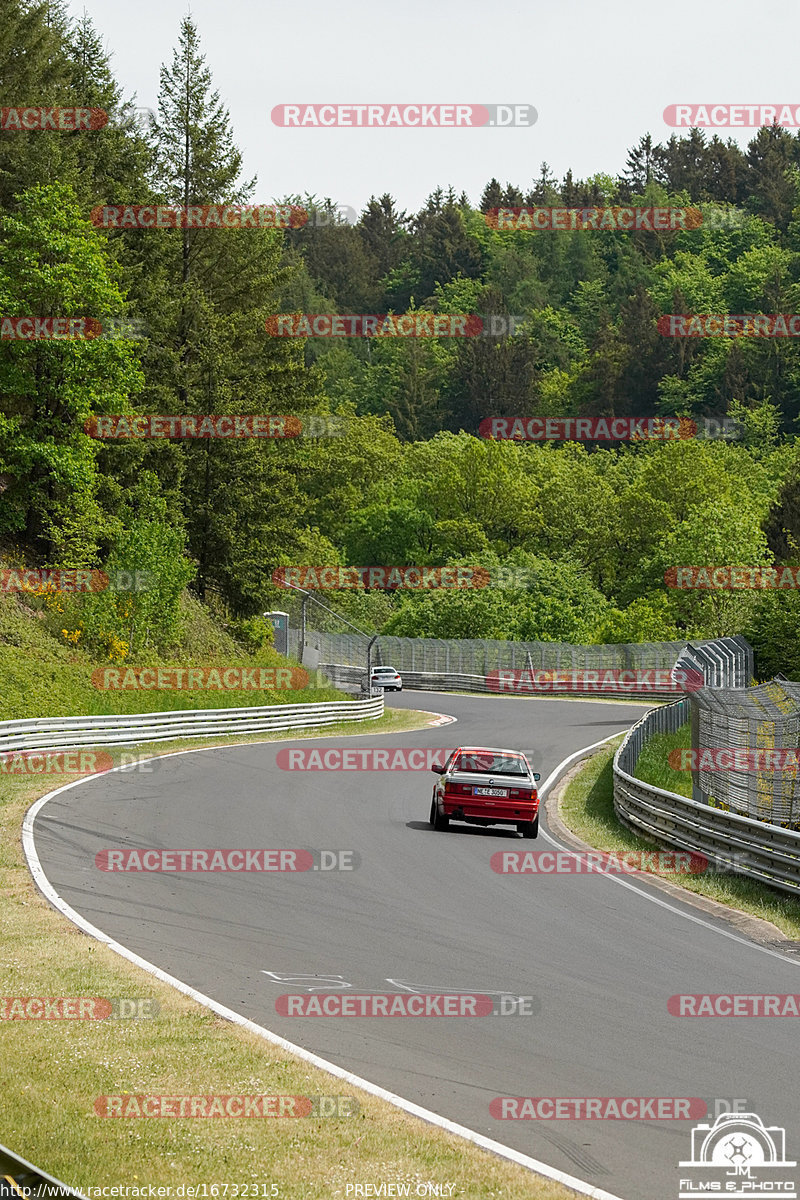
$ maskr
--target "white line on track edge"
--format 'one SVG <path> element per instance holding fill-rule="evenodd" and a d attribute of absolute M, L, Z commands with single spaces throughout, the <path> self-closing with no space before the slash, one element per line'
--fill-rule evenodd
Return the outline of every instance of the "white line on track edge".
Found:
<path fill-rule="evenodd" d="M 661 898 L 648 888 L 646 879 L 640 880 L 645 886 L 639 886 L 635 883 L 624 879 L 611 872 L 602 872 L 601 877 L 609 882 L 634 892 L 642 898 L 670 911 L 679 916 L 748 948 L 778 959 L 785 964 L 795 967 L 800 966 L 800 960 L 791 958 L 779 951 L 770 948 L 702 918 L 687 910 Z M 544 796 L 569 763 L 619 736 L 614 734 L 571 755 L 556 767 L 539 790 L 540 798 Z M 556 848 L 576 856 L 583 853 L 561 843 L 548 832 L 543 830 L 541 835 Z"/>

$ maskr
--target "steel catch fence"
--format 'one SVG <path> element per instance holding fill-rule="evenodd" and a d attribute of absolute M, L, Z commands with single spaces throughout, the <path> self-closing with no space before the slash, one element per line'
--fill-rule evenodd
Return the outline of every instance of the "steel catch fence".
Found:
<path fill-rule="evenodd" d="M 675 704 L 652 710 L 630 730 L 614 756 L 613 770 L 614 807 L 619 820 L 634 832 L 665 845 L 699 853 L 721 866 L 791 894 L 800 895 L 800 833 L 708 805 L 645 783 L 633 775 L 645 741 L 657 733 L 676 732 L 687 719 L 694 700 L 684 699 Z"/>

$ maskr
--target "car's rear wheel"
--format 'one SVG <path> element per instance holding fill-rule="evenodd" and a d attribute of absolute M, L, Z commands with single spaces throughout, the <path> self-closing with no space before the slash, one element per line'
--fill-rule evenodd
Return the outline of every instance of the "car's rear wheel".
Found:
<path fill-rule="evenodd" d="M 429 822 L 434 830 L 441 831 L 449 828 L 449 818 L 444 815 L 439 813 L 436 802 L 435 796 L 433 797 L 429 818 Z"/>
<path fill-rule="evenodd" d="M 517 824 L 517 830 L 521 833 L 524 838 L 534 839 L 538 837 L 539 818 L 538 813 L 533 822 L 523 822 Z"/>

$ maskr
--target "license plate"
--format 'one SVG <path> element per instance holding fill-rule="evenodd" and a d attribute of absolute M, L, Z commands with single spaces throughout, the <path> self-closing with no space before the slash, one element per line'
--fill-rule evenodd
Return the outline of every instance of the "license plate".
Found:
<path fill-rule="evenodd" d="M 474 795 L 485 796 L 506 797 L 508 793 L 506 789 L 494 788 L 486 788 L 476 787 L 474 790 Z"/>

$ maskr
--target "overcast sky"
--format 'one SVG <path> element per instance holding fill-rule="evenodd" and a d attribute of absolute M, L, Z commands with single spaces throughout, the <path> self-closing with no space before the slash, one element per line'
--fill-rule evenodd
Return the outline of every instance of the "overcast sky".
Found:
<path fill-rule="evenodd" d="M 344 3 L 305 0 L 193 0 L 190 10 L 184 0 L 71 0 L 74 14 L 87 10 L 112 56 L 112 67 L 126 94 L 137 93 L 139 105 L 156 108 L 160 65 L 171 59 L 182 17 L 191 10 L 214 82 L 230 111 L 235 138 L 244 155 L 246 176 L 258 175 L 257 202 L 306 191 L 360 210 L 371 194 L 392 193 L 401 208 L 416 210 L 437 185 L 464 190 L 474 203 L 492 175 L 527 189 L 545 159 L 559 180 L 570 166 L 579 179 L 600 171 L 616 174 L 623 170 L 627 151 L 648 130 L 658 142 L 671 136 L 662 113 L 669 104 L 800 104 L 797 60 L 800 8 L 796 3 L 760 15 L 752 0 L 704 0 L 674 5 L 633 0 L 517 0 L 512 4 L 485 0 L 348 0 Z M 285 129 L 272 124 L 271 108 L 280 103 L 529 104 L 536 108 L 539 120 L 530 128 L 381 129 L 377 128 Z M 754 130 L 719 129 L 745 146 Z"/>

